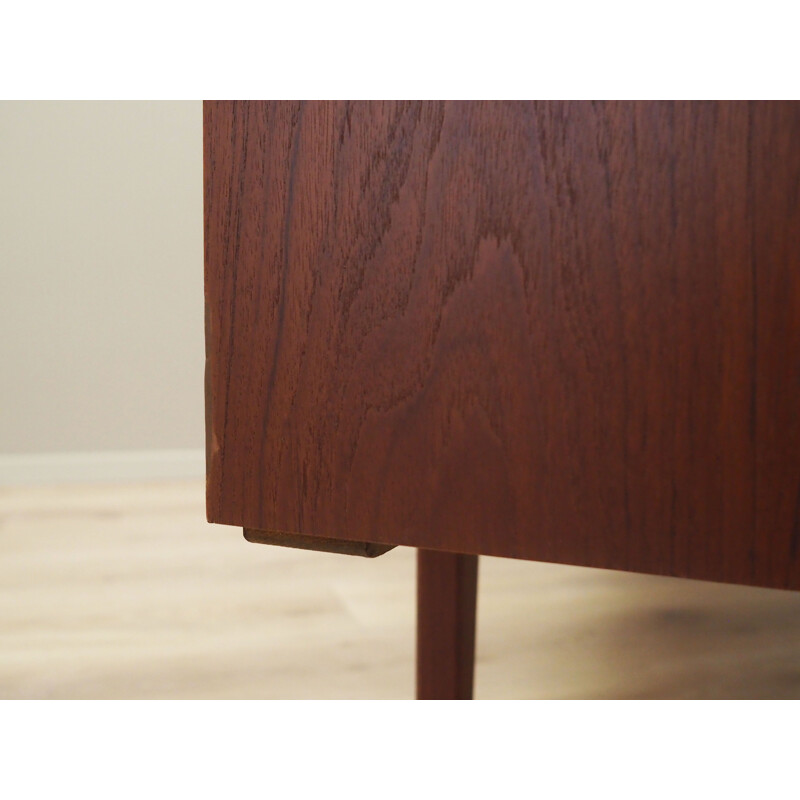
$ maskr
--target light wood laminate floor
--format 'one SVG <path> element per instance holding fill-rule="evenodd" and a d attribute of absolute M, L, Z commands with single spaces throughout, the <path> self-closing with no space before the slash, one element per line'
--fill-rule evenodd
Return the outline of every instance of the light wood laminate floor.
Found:
<path fill-rule="evenodd" d="M 411 698 L 413 694 L 415 551 L 402 547 L 374 560 L 274 548 L 245 542 L 239 529 L 206 524 L 202 481 L 128 485 L 44 487 L 0 490 L 0 698 Z M 800 594 L 491 558 L 481 558 L 475 696 L 485 698 L 800 698 Z"/>

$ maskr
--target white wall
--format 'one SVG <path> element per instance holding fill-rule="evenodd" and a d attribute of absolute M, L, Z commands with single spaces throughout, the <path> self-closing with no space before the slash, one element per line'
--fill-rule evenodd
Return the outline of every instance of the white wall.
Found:
<path fill-rule="evenodd" d="M 203 331 L 202 108 L 200 103 L 148 102 L 0 102 L 0 483 L 64 477 L 156 477 L 160 474 L 202 473 L 203 425 Z"/>

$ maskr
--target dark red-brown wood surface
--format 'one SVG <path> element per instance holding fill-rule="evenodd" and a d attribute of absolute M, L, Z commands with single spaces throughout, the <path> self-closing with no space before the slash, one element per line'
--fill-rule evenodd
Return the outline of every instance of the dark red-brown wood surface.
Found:
<path fill-rule="evenodd" d="M 206 228 L 208 519 L 249 528 L 775 586 L 800 587 L 800 104 L 757 102 L 348 103 L 208 102 L 204 108 Z"/>
<path fill-rule="evenodd" d="M 472 699 L 473 695 L 478 569 L 478 556 L 419 549 L 417 561 L 417 614 L 416 699 L 452 700 Z"/>

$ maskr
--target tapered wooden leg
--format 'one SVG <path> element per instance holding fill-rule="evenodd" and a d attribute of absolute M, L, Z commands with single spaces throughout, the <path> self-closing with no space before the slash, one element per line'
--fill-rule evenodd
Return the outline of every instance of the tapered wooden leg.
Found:
<path fill-rule="evenodd" d="M 417 662 L 417 699 L 472 699 L 473 687 L 478 557 L 420 549 L 418 553 Z"/>

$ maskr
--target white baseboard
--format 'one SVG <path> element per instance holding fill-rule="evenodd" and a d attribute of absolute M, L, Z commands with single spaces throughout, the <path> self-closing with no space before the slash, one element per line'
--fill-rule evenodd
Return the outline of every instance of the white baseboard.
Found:
<path fill-rule="evenodd" d="M 140 481 L 167 479 L 185 479 L 200 478 L 205 475 L 205 453 L 203 449 L 117 451 L 0 455 L 0 486 L 40 484 Z"/>

